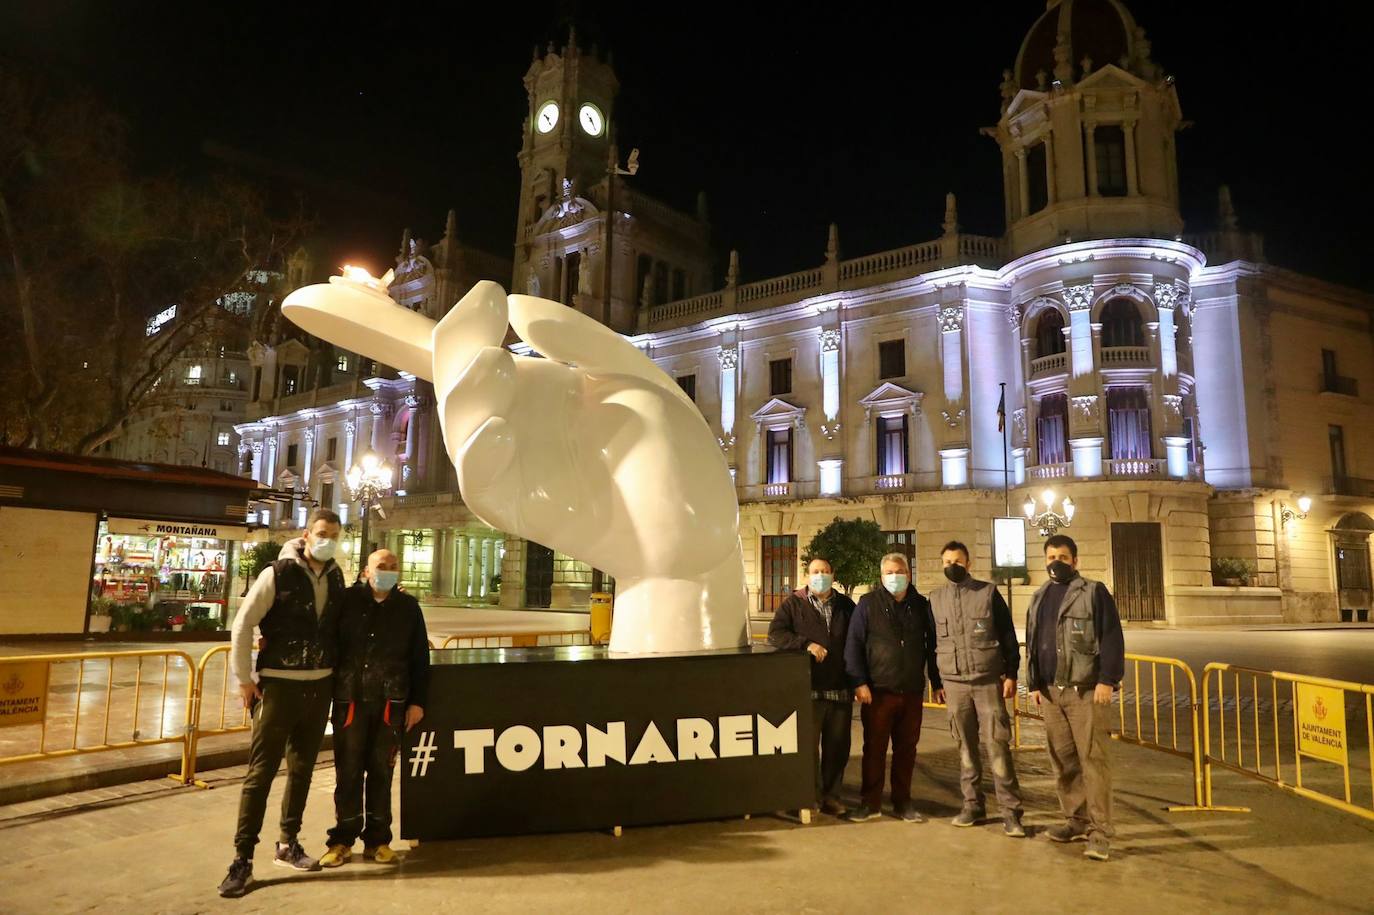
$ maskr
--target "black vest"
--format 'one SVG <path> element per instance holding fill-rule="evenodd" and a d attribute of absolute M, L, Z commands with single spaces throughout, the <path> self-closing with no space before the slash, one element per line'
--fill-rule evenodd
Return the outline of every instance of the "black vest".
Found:
<path fill-rule="evenodd" d="M 327 568 L 328 598 L 323 613 L 317 615 L 311 574 L 294 559 L 284 558 L 273 563 L 275 582 L 275 600 L 259 624 L 264 641 L 257 660 L 257 669 L 294 670 L 315 670 L 334 667 L 338 654 L 338 625 L 345 588 L 343 574 L 337 565 L 332 564 Z"/>
<path fill-rule="evenodd" d="M 870 682 L 874 688 L 907 693 L 923 692 L 925 686 L 926 635 L 928 604 L 927 599 L 910 587 L 908 599 L 900 605 L 885 589 L 880 587 L 861 597 L 861 603 L 867 603 L 867 641 L 865 646 Z"/>
<path fill-rule="evenodd" d="M 370 585 L 364 581 L 353 585 L 345 594 L 339 628 L 340 662 L 335 672 L 334 698 L 339 701 L 377 702 L 383 700 L 403 701 L 409 697 L 411 684 L 410 652 L 416 638 L 416 629 L 422 620 L 422 612 L 418 600 L 409 593 L 394 589 L 381 604 L 375 600 Z"/>

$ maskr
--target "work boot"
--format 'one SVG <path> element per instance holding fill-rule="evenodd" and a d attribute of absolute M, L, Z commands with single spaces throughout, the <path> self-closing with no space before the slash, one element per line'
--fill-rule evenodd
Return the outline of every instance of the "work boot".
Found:
<path fill-rule="evenodd" d="M 243 896 L 252 880 L 252 860 L 241 856 L 235 858 L 229 867 L 227 875 L 219 886 L 218 891 L 222 897 L 235 898 Z"/>
<path fill-rule="evenodd" d="M 852 809 L 843 816 L 848 822 L 864 822 L 876 819 L 880 817 L 880 812 L 869 807 L 865 804 L 861 804 L 857 807 Z"/>
<path fill-rule="evenodd" d="M 1083 855 L 1091 860 L 1105 861 L 1109 859 L 1109 841 L 1101 832 L 1095 832 L 1087 838 L 1087 847 Z"/>
<path fill-rule="evenodd" d="M 287 844 L 277 843 L 275 856 L 273 861 L 274 865 L 302 871 L 316 871 L 320 869 L 320 862 L 306 854 L 299 842 L 293 841 Z"/>
<path fill-rule="evenodd" d="M 1021 822 L 1021 812 L 1009 810 L 1003 813 L 1004 833 L 1007 837 L 1016 838 L 1022 838 L 1026 837 L 1026 832 L 1024 827 Z"/>
<path fill-rule="evenodd" d="M 912 801 L 907 801 L 898 805 L 894 805 L 894 814 L 899 818 L 906 822 L 925 823 L 927 818 L 919 812 Z"/>
<path fill-rule="evenodd" d="M 391 849 L 389 845 L 385 844 L 374 847 L 365 847 L 364 852 L 364 856 L 371 859 L 380 864 L 388 864 L 395 863 L 398 857 L 395 851 Z"/>
<path fill-rule="evenodd" d="M 1087 834 L 1086 830 L 1071 823 L 1067 823 L 1057 826 L 1051 827 L 1045 832 L 1049 839 L 1055 842 L 1064 843 L 1087 840 Z"/>
<path fill-rule="evenodd" d="M 331 868 L 343 865 L 351 860 L 351 848 L 341 844 L 329 845 L 327 852 L 319 860 L 320 867 Z"/>
<path fill-rule="evenodd" d="M 971 827 L 986 815 L 983 809 L 966 806 L 950 821 L 952 826 L 964 828 Z"/>

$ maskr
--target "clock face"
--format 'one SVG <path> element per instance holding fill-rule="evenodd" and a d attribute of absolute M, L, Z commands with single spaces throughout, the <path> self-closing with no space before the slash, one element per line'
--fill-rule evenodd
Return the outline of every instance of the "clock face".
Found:
<path fill-rule="evenodd" d="M 556 102 L 549 101 L 539 108 L 536 117 L 536 129 L 541 133 L 548 134 L 556 125 L 559 118 L 559 107 Z"/>
<path fill-rule="evenodd" d="M 579 113 L 579 124 L 586 133 L 591 136 L 600 136 L 604 128 L 604 117 L 601 111 L 594 104 L 586 103 L 581 106 Z"/>

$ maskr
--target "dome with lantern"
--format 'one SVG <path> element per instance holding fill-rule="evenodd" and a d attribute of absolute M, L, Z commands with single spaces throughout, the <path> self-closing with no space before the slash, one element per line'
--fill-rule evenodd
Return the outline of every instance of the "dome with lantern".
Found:
<path fill-rule="evenodd" d="M 1029 31 L 1018 54 L 1013 76 L 1017 88 L 1045 91 L 1055 79 L 1066 85 L 1103 65 L 1112 64 L 1147 79 L 1153 79 L 1154 69 L 1149 60 L 1149 44 L 1142 28 L 1138 26 L 1130 12 L 1120 0 L 1049 0 L 1045 11 Z"/>

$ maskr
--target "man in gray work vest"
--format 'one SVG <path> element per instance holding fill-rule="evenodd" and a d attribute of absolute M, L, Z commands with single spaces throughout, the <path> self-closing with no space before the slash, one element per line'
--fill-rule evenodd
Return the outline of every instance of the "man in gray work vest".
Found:
<path fill-rule="evenodd" d="M 1009 608 L 993 584 L 970 577 L 968 548 L 961 542 L 951 541 L 942 548 L 941 559 L 947 583 L 931 592 L 931 606 L 936 628 L 936 653 L 945 693 L 950 731 L 960 751 L 963 808 L 951 822 L 956 827 L 972 827 L 986 815 L 979 743 L 988 756 L 1005 836 L 1024 838 L 1020 792 L 1010 749 L 1011 721 L 1004 701 L 1015 696 L 1020 660 L 1018 642 Z"/>
<path fill-rule="evenodd" d="M 1056 534 L 1045 542 L 1045 557 L 1050 580 L 1033 595 L 1027 615 L 1028 687 L 1043 710 L 1048 750 L 1066 823 L 1049 829 L 1046 835 L 1055 842 L 1087 841 L 1086 858 L 1107 861 L 1112 834 L 1108 708 L 1124 674 L 1124 642 L 1118 610 L 1106 586 L 1078 575 L 1078 548 L 1072 538 Z"/>

